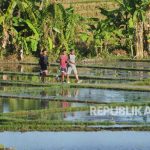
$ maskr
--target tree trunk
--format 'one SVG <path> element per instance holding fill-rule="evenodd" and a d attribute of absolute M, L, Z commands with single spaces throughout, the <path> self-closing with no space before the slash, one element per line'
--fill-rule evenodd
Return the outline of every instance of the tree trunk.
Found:
<path fill-rule="evenodd" d="M 137 22 L 136 25 L 136 58 L 139 59 L 143 59 L 143 51 L 144 53 L 143 46 L 144 46 L 143 43 L 143 22 Z"/>
<path fill-rule="evenodd" d="M 150 53 L 150 4 L 146 15 L 147 20 L 146 24 L 147 36 L 147 47 L 149 55 Z"/>
<path fill-rule="evenodd" d="M 7 27 L 6 29 L 4 25 L 3 28 L 3 34 L 2 47 L 3 48 L 5 49 L 8 43 L 9 35 L 7 29 Z"/>

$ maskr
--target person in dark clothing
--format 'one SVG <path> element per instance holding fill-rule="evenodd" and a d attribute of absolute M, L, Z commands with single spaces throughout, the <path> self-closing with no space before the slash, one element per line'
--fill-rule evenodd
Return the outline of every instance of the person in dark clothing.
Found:
<path fill-rule="evenodd" d="M 40 67 L 40 71 L 41 81 L 44 82 L 45 80 L 45 78 L 48 74 L 48 66 L 49 64 L 48 59 L 47 52 L 48 51 L 44 50 L 40 53 L 39 63 Z"/>

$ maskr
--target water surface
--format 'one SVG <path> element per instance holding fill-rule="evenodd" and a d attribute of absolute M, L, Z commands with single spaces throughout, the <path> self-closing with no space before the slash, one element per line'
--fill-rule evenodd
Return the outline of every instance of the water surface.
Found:
<path fill-rule="evenodd" d="M 131 91 L 124 91 L 101 89 L 80 88 L 70 88 L 66 87 L 62 88 L 58 87 L 48 88 L 38 87 L 40 88 L 32 87 L 15 87 L 5 87 L 0 89 L 0 94 L 2 95 L 6 95 L 10 96 L 13 95 L 24 96 L 28 96 L 43 98 L 52 99 L 52 97 L 56 98 L 60 98 L 65 100 L 70 99 L 75 100 L 73 101 L 79 100 L 84 101 L 88 100 L 88 101 L 107 102 L 149 102 L 150 100 L 150 92 Z"/>
<path fill-rule="evenodd" d="M 11 147 L 15 149 L 16 150 L 51 150 L 49 149 L 56 150 L 149 150 L 150 148 L 150 141 L 149 143 L 150 136 L 150 132 L 139 132 L 125 131 L 119 132 L 103 131 L 101 132 L 49 132 L 29 132 L 25 133 L 15 132 L 6 132 L 0 133 L 0 144 L 2 144 L 6 147 Z"/>

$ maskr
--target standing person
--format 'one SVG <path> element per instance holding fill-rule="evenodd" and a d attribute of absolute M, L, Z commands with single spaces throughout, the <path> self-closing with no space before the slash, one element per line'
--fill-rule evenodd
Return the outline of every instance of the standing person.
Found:
<path fill-rule="evenodd" d="M 72 49 L 70 52 L 69 56 L 68 65 L 67 78 L 67 83 L 71 83 L 70 82 L 69 76 L 73 70 L 76 80 L 77 83 L 81 83 L 83 81 L 79 80 L 77 69 L 76 66 L 75 58 L 76 60 L 75 51 Z"/>
<path fill-rule="evenodd" d="M 60 57 L 60 63 L 61 77 L 61 81 L 64 82 L 65 77 L 67 74 L 67 70 L 68 56 L 66 55 L 66 51 L 67 50 L 63 49 L 61 54 Z"/>
<path fill-rule="evenodd" d="M 46 50 L 42 50 L 44 51 L 40 52 L 40 60 L 39 58 L 40 71 L 41 81 L 44 82 L 45 82 L 45 78 L 48 74 L 48 69 L 47 69 L 49 64 L 48 61 L 47 51 Z"/>

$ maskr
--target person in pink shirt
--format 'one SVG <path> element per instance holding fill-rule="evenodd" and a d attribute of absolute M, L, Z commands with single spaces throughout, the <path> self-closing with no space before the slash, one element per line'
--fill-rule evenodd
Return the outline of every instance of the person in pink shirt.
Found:
<path fill-rule="evenodd" d="M 63 83 L 65 78 L 65 77 L 67 74 L 67 67 L 68 61 L 68 57 L 66 53 L 66 51 L 64 48 L 60 56 L 60 63 L 61 75 L 61 79 Z"/>

